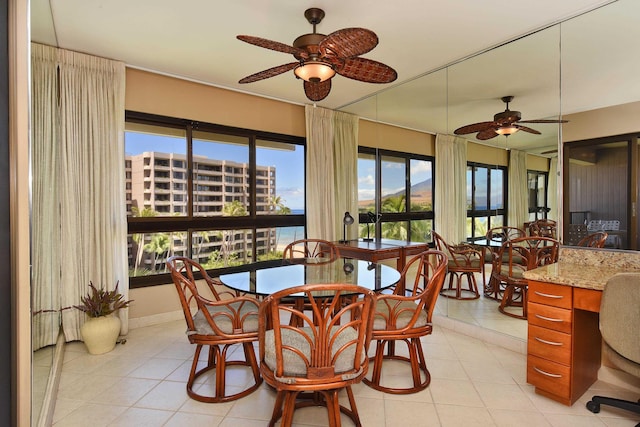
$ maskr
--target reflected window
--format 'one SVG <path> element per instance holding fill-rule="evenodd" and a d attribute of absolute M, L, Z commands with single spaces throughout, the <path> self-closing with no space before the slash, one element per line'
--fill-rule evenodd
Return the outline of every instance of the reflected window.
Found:
<path fill-rule="evenodd" d="M 360 237 L 376 237 L 421 242 L 426 241 L 433 227 L 433 158 L 414 154 L 360 147 L 358 161 L 358 189 Z M 378 213 L 379 221 L 374 224 L 376 216 L 371 217 L 368 213 Z"/>
<path fill-rule="evenodd" d="M 504 225 L 504 217 L 506 213 L 506 194 L 504 190 L 506 186 L 506 167 L 468 162 L 467 167 L 467 179 L 466 184 L 467 204 L 466 239 L 474 239 L 483 238 L 490 228 Z"/>
<path fill-rule="evenodd" d="M 548 172 L 528 171 L 528 204 L 529 220 L 534 221 L 538 219 L 546 219 L 548 211 L 547 196 L 548 176 Z"/>

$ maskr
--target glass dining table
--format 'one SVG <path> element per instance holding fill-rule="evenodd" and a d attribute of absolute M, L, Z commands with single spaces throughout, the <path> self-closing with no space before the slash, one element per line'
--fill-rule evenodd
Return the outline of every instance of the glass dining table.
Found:
<path fill-rule="evenodd" d="M 265 296 L 290 287 L 309 284 L 341 283 L 358 285 L 378 292 L 390 288 L 399 282 L 401 276 L 399 271 L 392 267 L 382 264 L 347 258 L 340 258 L 333 262 L 319 264 L 309 263 L 285 263 L 280 266 L 254 269 L 249 271 L 232 273 L 219 275 L 219 280 L 228 287 L 240 292 L 261 296 Z"/>

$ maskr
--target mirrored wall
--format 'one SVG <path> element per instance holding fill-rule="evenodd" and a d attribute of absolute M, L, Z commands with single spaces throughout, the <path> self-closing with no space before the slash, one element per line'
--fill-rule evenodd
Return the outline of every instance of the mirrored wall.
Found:
<path fill-rule="evenodd" d="M 470 141 L 506 149 L 517 149 L 551 158 L 562 152 L 562 133 L 567 130 L 586 138 L 589 134 L 579 133 L 580 115 L 595 110 L 605 112 L 624 104 L 640 102 L 640 78 L 637 71 L 640 67 L 640 28 L 635 21 L 640 14 L 640 1 L 621 0 L 491 49 L 380 92 L 373 96 L 340 109 L 370 120 L 434 134 L 439 133 L 451 134 L 462 125 L 492 120 L 494 115 L 505 110 L 501 97 L 514 96 L 510 109 L 520 111 L 524 120 L 572 118 L 571 122 L 562 126 L 554 124 L 530 124 L 540 135 L 520 131 L 510 136 L 478 141 L 473 134 L 464 136 Z M 526 321 L 507 317 L 497 311 L 497 302 L 482 298 L 471 301 L 444 301 L 447 316 L 526 339 Z M 630 127 L 627 120 L 625 129 L 620 132 L 640 131 L 640 121 Z M 557 194 L 558 208 L 562 213 L 562 190 Z M 611 136 L 618 131 L 607 125 Z"/>

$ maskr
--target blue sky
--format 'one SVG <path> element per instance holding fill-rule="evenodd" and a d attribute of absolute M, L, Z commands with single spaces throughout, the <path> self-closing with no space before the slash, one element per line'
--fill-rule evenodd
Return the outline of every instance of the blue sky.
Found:
<path fill-rule="evenodd" d="M 295 151 L 289 151 L 261 148 L 257 150 L 257 164 L 263 166 L 274 166 L 276 170 L 276 195 L 282 198 L 285 205 L 291 209 L 304 209 L 304 159 L 302 146 L 295 146 Z M 133 155 L 148 151 L 171 153 L 186 154 L 186 141 L 184 137 L 177 137 L 163 136 L 134 132 L 125 132 L 125 151 L 127 155 Z M 249 163 L 249 151 L 246 145 L 194 140 L 194 155 L 205 156 L 212 159 L 227 160 L 243 163 Z"/>

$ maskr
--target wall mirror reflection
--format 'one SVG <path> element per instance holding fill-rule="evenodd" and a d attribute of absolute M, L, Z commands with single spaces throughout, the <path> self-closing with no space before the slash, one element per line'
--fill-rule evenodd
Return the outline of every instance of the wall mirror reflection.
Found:
<path fill-rule="evenodd" d="M 635 249 L 640 245 L 631 237 L 636 235 L 638 223 L 628 224 L 638 186 L 632 177 L 637 177 L 637 148 L 637 121 L 633 117 L 640 109 L 640 81 L 634 74 L 640 65 L 630 52 L 636 52 L 640 46 L 640 32 L 632 17 L 640 14 L 640 5 L 631 1 L 618 1 L 430 73 L 409 82 L 381 91 L 377 95 L 343 107 L 344 111 L 352 112 L 375 122 L 386 123 L 430 133 L 451 133 L 460 126 L 492 119 L 493 115 L 505 110 L 501 98 L 508 95 L 514 96 L 509 109 L 521 111 L 523 119 L 565 119 L 570 121 L 562 126 L 551 124 L 529 124 L 541 135 L 522 132 L 479 141 L 473 133 L 464 137 L 473 143 L 468 150 L 468 161 L 478 163 L 469 167 L 500 168 L 508 165 L 507 149 L 525 150 L 528 154 L 529 220 L 548 218 L 557 219 L 565 244 L 578 243 L 569 233 L 577 220 L 585 229 L 590 220 L 620 220 L 620 226 L 607 241 L 608 247 Z M 440 313 L 446 316 L 526 340 L 527 321 L 507 317 L 498 312 L 495 301 L 485 298 L 469 301 L 459 301 L 444 298 L 439 301 Z M 493 220 L 490 214 L 486 220 L 468 222 L 474 225 L 467 233 L 468 237 L 478 236 L 487 230 Z M 586 152 L 599 153 L 600 162 L 597 166 L 576 160 Z M 492 225 L 502 225 L 495 214 Z M 602 198 L 602 190 L 611 193 Z"/>

